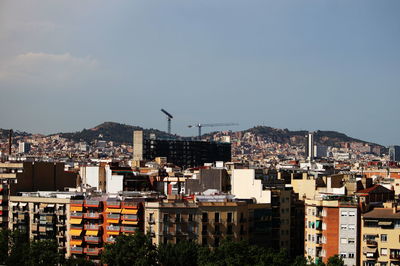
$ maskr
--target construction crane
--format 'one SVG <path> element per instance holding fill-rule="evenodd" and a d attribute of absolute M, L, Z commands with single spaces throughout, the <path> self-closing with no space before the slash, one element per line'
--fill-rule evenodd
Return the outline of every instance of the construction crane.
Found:
<path fill-rule="evenodd" d="M 167 116 L 168 126 L 168 134 L 171 134 L 171 120 L 173 117 L 171 114 L 164 109 L 161 109 L 161 113 L 162 112 Z"/>
<path fill-rule="evenodd" d="M 187 126 L 190 128 L 194 127 L 198 127 L 198 138 L 200 141 L 202 133 L 201 132 L 202 127 L 212 127 L 229 126 L 235 126 L 239 124 L 235 123 L 218 123 L 208 124 L 204 124 L 198 123 L 200 124 L 192 125 Z"/>

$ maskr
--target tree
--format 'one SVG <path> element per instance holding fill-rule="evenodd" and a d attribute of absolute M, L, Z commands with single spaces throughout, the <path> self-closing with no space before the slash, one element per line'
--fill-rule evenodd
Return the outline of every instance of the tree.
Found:
<path fill-rule="evenodd" d="M 344 266 L 344 262 L 342 258 L 340 258 L 337 254 L 333 256 L 329 258 L 328 257 L 327 266 Z"/>
<path fill-rule="evenodd" d="M 29 258 L 26 263 L 28 265 L 37 266 L 54 265 L 58 265 L 61 261 L 62 258 L 58 252 L 58 246 L 56 241 L 52 240 L 42 240 L 36 241 L 30 244 L 29 254 Z"/>
<path fill-rule="evenodd" d="M 158 246 L 158 261 L 160 265 L 165 266 L 178 266 L 197 265 L 198 252 L 199 248 L 197 244 L 192 242 L 182 241 L 175 244 L 166 244 Z"/>
<path fill-rule="evenodd" d="M 10 231 L 6 229 L 2 229 L 1 231 L 0 229 L 0 264 L 3 265 L 6 263 L 8 257 L 9 247 L 9 241 Z"/>
<path fill-rule="evenodd" d="M 101 262 L 110 266 L 129 265 L 157 265 L 157 251 L 155 246 L 151 243 L 151 239 L 147 236 L 140 232 L 138 232 L 133 235 L 124 235 L 117 237 L 116 242 L 112 244 L 107 244 L 102 254 Z"/>
<path fill-rule="evenodd" d="M 64 263 L 62 264 L 65 266 L 93 266 L 95 265 L 92 261 L 84 259 L 85 258 L 75 258 L 71 257 L 67 259 L 66 259 Z"/>
<path fill-rule="evenodd" d="M 22 232 L 18 230 L 16 230 L 11 233 L 9 237 L 9 254 L 6 260 L 6 265 L 25 265 L 29 258 L 29 252 L 30 244 L 28 235 L 26 232 Z"/>

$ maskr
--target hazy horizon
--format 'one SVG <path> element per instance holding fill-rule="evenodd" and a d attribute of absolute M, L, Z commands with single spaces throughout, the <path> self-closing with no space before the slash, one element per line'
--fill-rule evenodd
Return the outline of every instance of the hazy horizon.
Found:
<path fill-rule="evenodd" d="M 161 108 L 168 110 L 173 116 L 172 133 L 192 137 L 198 132 L 187 124 L 233 122 L 240 126 L 221 128 L 204 128 L 203 132 L 218 130 L 241 130 L 260 125 L 297 130 L 331 130 L 341 132 L 351 137 L 384 145 L 400 144 L 400 125 L 397 112 L 400 91 L 400 2 L 395 0 L 382 1 L 362 0 L 316 1 L 263 0 L 245 1 L 228 0 L 214 1 L 175 0 L 167 1 L 119 1 L 89 0 L 76 2 L 47 0 L 35 1 L 24 0 L 18 1 L 5 0 L 0 2 L 0 100 L 0 128 L 11 128 L 34 133 L 75 132 L 109 121 L 166 131 L 167 123 Z"/>

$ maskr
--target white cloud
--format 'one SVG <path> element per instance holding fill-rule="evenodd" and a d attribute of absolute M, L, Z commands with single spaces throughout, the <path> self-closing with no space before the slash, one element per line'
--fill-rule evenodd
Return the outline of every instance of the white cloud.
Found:
<path fill-rule="evenodd" d="M 0 63 L 0 81 L 9 81 L 42 83 L 55 82 L 66 82 L 70 80 L 77 80 L 84 79 L 94 73 L 98 66 L 97 61 L 90 57 L 77 57 L 73 56 L 68 53 L 60 54 L 36 53 L 30 52 L 29 53 L 21 54 L 9 60 L 6 60 Z"/>

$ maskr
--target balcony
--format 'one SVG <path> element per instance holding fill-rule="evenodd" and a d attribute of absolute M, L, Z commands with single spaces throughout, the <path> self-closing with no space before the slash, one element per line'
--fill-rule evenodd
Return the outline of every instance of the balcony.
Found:
<path fill-rule="evenodd" d="M 99 230 L 100 226 L 97 224 L 85 224 L 84 227 L 85 230 Z"/>
<path fill-rule="evenodd" d="M 120 214 L 113 214 L 109 213 L 108 215 L 107 213 L 107 219 L 115 220 L 119 220 L 120 218 Z"/>
<path fill-rule="evenodd" d="M 86 208 L 87 207 L 98 207 L 100 206 L 100 202 L 96 200 L 86 200 L 84 204 Z"/>
<path fill-rule="evenodd" d="M 91 256 L 95 256 L 99 255 L 101 249 L 99 248 L 85 248 L 84 250 L 84 254 L 85 252 L 86 254 Z"/>
<path fill-rule="evenodd" d="M 121 232 L 132 233 L 134 233 L 140 229 L 137 227 L 130 227 L 124 226 L 122 227 L 121 228 Z"/>
<path fill-rule="evenodd" d="M 79 212 L 71 212 L 70 215 L 71 218 L 82 218 L 83 217 L 83 213 Z"/>
<path fill-rule="evenodd" d="M 84 218 L 91 219 L 98 219 L 100 218 L 100 214 L 96 212 L 88 212 L 90 213 L 85 213 L 84 216 Z"/>
<path fill-rule="evenodd" d="M 133 215 L 125 214 L 126 215 L 122 215 L 122 219 L 125 220 L 138 220 L 138 216 L 137 215 Z"/>
<path fill-rule="evenodd" d="M 116 201 L 107 201 L 106 203 L 106 207 L 109 208 L 120 208 L 121 204 L 120 202 Z"/>
<path fill-rule="evenodd" d="M 377 241 L 371 239 L 367 239 L 366 242 L 367 246 L 372 246 L 376 247 L 377 245 Z"/>
<path fill-rule="evenodd" d="M 137 203 L 135 202 L 122 202 L 122 207 L 125 208 L 137 209 L 138 207 Z"/>
<path fill-rule="evenodd" d="M 107 231 L 114 232 L 119 232 L 121 228 L 119 227 L 121 226 L 113 226 L 111 225 L 106 227 Z"/>
<path fill-rule="evenodd" d="M 113 237 L 108 237 L 107 239 L 106 237 L 106 242 L 109 243 L 115 243 L 116 239 Z"/>
<path fill-rule="evenodd" d="M 83 254 L 83 248 L 81 247 L 71 247 L 71 253 L 74 254 Z"/>
<path fill-rule="evenodd" d="M 86 242 L 91 243 L 100 243 L 101 238 L 100 237 L 92 236 L 86 236 L 84 237 Z"/>

